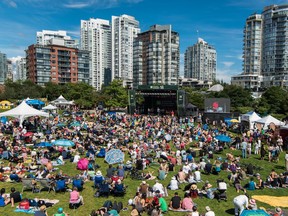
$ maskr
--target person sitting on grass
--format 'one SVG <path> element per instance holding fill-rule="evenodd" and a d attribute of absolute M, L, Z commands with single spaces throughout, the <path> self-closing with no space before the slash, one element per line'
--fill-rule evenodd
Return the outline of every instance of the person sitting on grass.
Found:
<path fill-rule="evenodd" d="M 249 182 L 246 186 L 247 191 L 248 190 L 252 190 L 252 191 L 256 189 L 256 182 L 255 184 L 254 179 L 255 178 L 251 177 Z"/>
<path fill-rule="evenodd" d="M 56 213 L 52 216 L 69 216 L 69 214 L 68 214 L 63 211 L 63 208 L 58 208 L 57 213 Z"/>
<path fill-rule="evenodd" d="M 5 188 L 2 188 L 0 191 L 0 207 L 4 207 L 5 206 L 10 202 L 10 198 L 8 198 L 8 197 L 5 193 Z"/>
<path fill-rule="evenodd" d="M 22 198 L 21 199 L 21 195 L 19 191 L 16 191 L 14 187 L 12 187 L 11 190 L 10 197 L 11 207 L 14 207 L 14 204 L 20 202 L 21 202 Z"/>
<path fill-rule="evenodd" d="M 182 201 L 181 200 L 180 195 L 179 197 L 178 192 L 175 192 L 173 197 L 172 197 L 169 205 L 170 207 L 171 208 L 175 210 L 177 210 L 181 208 Z"/>
<path fill-rule="evenodd" d="M 81 197 L 78 191 L 77 187 L 73 187 L 73 190 L 70 194 L 70 199 L 69 203 L 72 204 L 77 204 L 84 205 L 84 201 L 82 195 Z"/>

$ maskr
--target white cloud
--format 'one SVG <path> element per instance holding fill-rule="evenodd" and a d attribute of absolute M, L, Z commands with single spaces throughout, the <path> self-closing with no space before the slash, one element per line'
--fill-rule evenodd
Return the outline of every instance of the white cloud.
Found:
<path fill-rule="evenodd" d="M 11 0 L 4 0 L 4 3 L 11 7 L 16 8 L 17 8 L 17 6 L 16 2 L 15 2 Z"/>
<path fill-rule="evenodd" d="M 11 63 L 15 64 L 16 62 L 17 61 L 22 60 L 20 59 L 24 57 L 22 56 L 17 56 L 15 57 L 8 58 L 13 62 Z"/>
<path fill-rule="evenodd" d="M 231 77 L 235 75 L 242 73 L 234 69 L 224 68 L 218 68 L 216 74 L 216 79 L 221 81 L 222 80 L 224 81 L 222 82 L 230 83 L 231 81 Z"/>
<path fill-rule="evenodd" d="M 77 9 L 89 7 L 91 5 L 88 3 L 75 3 L 77 2 L 73 3 L 67 4 L 62 5 L 66 8 L 70 8 Z"/>
<path fill-rule="evenodd" d="M 235 62 L 225 61 L 224 62 L 220 62 L 226 67 L 224 68 L 229 68 L 235 64 Z"/>

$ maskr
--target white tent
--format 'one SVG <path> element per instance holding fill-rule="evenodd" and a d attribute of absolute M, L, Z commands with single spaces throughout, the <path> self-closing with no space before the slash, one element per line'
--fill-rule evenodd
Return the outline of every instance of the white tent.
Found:
<path fill-rule="evenodd" d="M 23 100 L 20 105 L 8 111 L 0 113 L 0 117 L 5 116 L 11 116 L 19 119 L 20 125 L 21 125 L 23 121 L 26 117 L 35 116 L 40 116 L 49 117 L 49 114 L 38 110 L 31 107 Z"/>
<path fill-rule="evenodd" d="M 50 104 L 42 108 L 44 110 L 53 110 L 57 109 L 57 107 Z"/>
<path fill-rule="evenodd" d="M 218 84 L 214 85 L 206 91 L 214 92 L 218 92 L 223 91 L 224 87 L 222 85 Z"/>
<path fill-rule="evenodd" d="M 249 122 L 249 128 L 252 129 L 254 128 L 254 125 L 255 121 L 262 119 L 261 118 L 256 112 L 252 111 L 242 115 L 241 117 L 241 121 L 244 121 Z"/>
<path fill-rule="evenodd" d="M 273 123 L 277 126 L 284 125 L 284 123 L 270 115 L 268 116 L 267 116 L 256 121 L 255 122 L 255 123 L 260 124 L 264 125 L 263 126 L 263 129 L 267 129 L 269 124 L 272 123 Z"/>
<path fill-rule="evenodd" d="M 49 102 L 52 104 L 57 105 L 55 106 L 60 105 L 73 105 L 74 104 L 73 101 L 69 101 L 65 99 L 61 94 L 56 100 Z"/>

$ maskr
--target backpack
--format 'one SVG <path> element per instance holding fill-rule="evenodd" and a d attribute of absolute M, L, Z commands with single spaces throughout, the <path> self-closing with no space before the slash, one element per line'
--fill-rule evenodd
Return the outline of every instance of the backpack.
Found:
<path fill-rule="evenodd" d="M 88 166 L 88 170 L 91 170 L 89 171 L 94 170 L 94 168 L 92 163 L 89 163 Z"/>

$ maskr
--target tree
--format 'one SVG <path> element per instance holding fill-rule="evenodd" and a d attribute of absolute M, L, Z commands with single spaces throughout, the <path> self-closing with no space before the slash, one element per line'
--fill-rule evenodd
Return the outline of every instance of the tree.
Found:
<path fill-rule="evenodd" d="M 127 89 L 125 89 L 122 85 L 122 80 L 118 80 L 114 79 L 110 84 L 110 85 L 103 87 L 102 91 L 101 92 L 103 95 L 104 102 L 106 107 L 110 108 L 115 107 L 120 107 L 122 108 L 127 107 L 128 103 L 128 96 Z"/>
<path fill-rule="evenodd" d="M 199 91 L 193 90 L 193 88 L 189 87 L 183 87 L 182 89 L 186 92 L 188 103 L 190 103 L 198 107 L 198 109 L 204 109 L 204 105 L 205 95 Z"/>
<path fill-rule="evenodd" d="M 262 107 L 266 107 L 268 113 L 283 114 L 287 114 L 288 112 L 288 95 L 287 90 L 286 90 L 281 87 L 277 86 L 273 86 L 273 87 L 268 88 L 263 94 L 261 98 L 257 107 L 258 110 L 262 108 Z"/>

